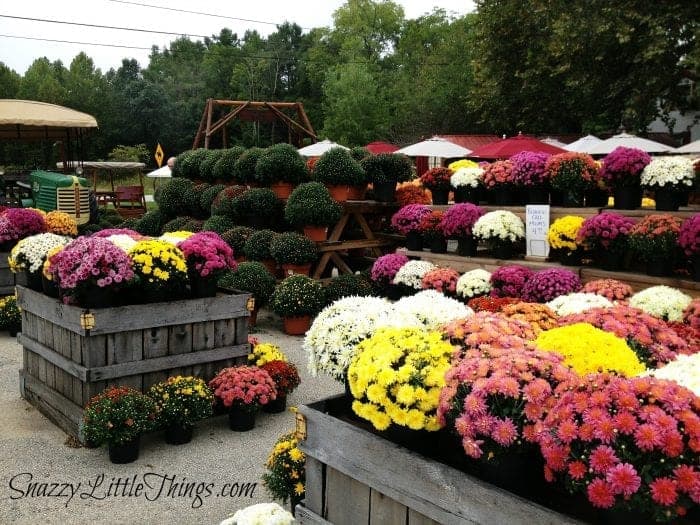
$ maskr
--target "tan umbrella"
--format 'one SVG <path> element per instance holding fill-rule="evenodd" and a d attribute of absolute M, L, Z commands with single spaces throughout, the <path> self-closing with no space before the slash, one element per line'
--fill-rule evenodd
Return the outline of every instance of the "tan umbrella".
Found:
<path fill-rule="evenodd" d="M 618 147 L 636 148 L 649 153 L 666 153 L 673 152 L 674 148 L 664 144 L 626 133 L 621 133 L 605 140 L 593 146 L 588 153 L 594 155 L 604 155 L 609 153 Z"/>

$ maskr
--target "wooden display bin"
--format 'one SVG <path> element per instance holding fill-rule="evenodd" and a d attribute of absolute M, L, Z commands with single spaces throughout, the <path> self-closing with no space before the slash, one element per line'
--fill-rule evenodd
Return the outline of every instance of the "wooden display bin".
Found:
<path fill-rule="evenodd" d="M 20 394 L 67 433 L 81 439 L 80 426 L 83 408 L 89 399 L 110 385 L 130 386 L 145 391 L 153 384 L 173 375 L 194 375 L 209 380 L 222 368 L 245 362 L 249 352 L 248 335 L 248 294 L 219 295 L 215 297 L 89 310 L 64 304 L 58 300 L 24 287 L 17 286 L 18 304 L 22 311 L 22 332 L 17 339 L 23 347 L 23 364 L 20 373 Z"/>
<path fill-rule="evenodd" d="M 304 503 L 296 507 L 296 518 L 301 523 L 315 524 L 354 525 L 360 523 L 391 525 L 463 524 L 516 525 L 574 524 L 581 522 L 492 485 L 445 464 L 411 451 L 356 425 L 347 416 L 347 403 L 341 395 L 298 408 L 297 434 L 301 434 L 300 448 L 306 455 L 306 491 Z"/>
<path fill-rule="evenodd" d="M 26 285 L 26 276 L 24 272 L 15 274 L 10 269 L 8 259 L 10 252 L 0 252 L 0 295 L 11 295 L 15 293 L 15 285 Z"/>

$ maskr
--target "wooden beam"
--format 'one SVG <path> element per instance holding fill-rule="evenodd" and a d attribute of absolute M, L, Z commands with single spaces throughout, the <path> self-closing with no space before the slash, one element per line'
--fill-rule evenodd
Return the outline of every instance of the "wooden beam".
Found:
<path fill-rule="evenodd" d="M 306 134 L 311 136 L 315 138 L 316 137 L 314 133 L 295 121 L 275 107 L 269 104 L 270 103 L 265 103 L 269 109 L 279 117 L 283 121 Z"/>
<path fill-rule="evenodd" d="M 18 337 L 18 341 L 25 349 L 37 354 L 52 364 L 84 382 L 87 380 L 87 368 L 63 356 L 52 349 L 44 345 L 22 333 Z"/>
<path fill-rule="evenodd" d="M 199 145 L 202 134 L 203 135 L 208 111 L 210 106 L 208 102 L 212 99 L 208 99 L 203 112 L 197 132 L 195 136 L 193 144 L 192 149 L 197 149 Z"/>
<path fill-rule="evenodd" d="M 213 100 L 209 98 L 208 103 L 208 111 L 205 136 L 204 145 L 204 149 L 209 149 L 209 144 L 211 132 L 211 123 L 213 115 Z"/>
<path fill-rule="evenodd" d="M 215 99 L 214 103 L 219 105 L 226 106 L 240 105 L 241 104 L 248 103 L 251 108 L 255 108 L 268 107 L 269 105 L 273 105 L 280 108 L 294 108 L 299 103 L 291 102 L 275 102 L 253 101 L 235 101 L 229 100 Z"/>
<path fill-rule="evenodd" d="M 312 131 L 312 135 L 314 142 L 318 139 L 311 123 L 305 111 L 301 102 L 296 103 L 297 107 L 297 112 L 300 118 L 308 130 Z"/>
<path fill-rule="evenodd" d="M 243 105 L 233 110 L 225 116 L 218 120 L 214 125 L 210 127 L 209 131 L 207 132 L 207 136 L 211 135 L 223 127 L 227 124 L 233 119 L 242 111 L 248 107 L 249 102 L 245 102 Z"/>

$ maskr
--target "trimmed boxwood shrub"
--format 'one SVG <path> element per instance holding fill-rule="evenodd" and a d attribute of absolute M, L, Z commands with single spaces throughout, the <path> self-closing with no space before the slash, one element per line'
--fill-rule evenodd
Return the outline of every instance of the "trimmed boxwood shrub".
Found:
<path fill-rule="evenodd" d="M 242 217 L 249 215 L 270 216 L 281 206 L 281 202 L 276 196 L 272 190 L 268 188 L 253 188 L 246 191 L 237 197 L 234 204 L 236 212 Z"/>
<path fill-rule="evenodd" d="M 257 162 L 263 153 L 264 149 L 255 147 L 247 150 L 238 158 L 234 165 L 233 174 L 233 180 L 240 184 L 246 184 L 255 182 L 255 175 Z"/>
<path fill-rule="evenodd" d="M 245 148 L 240 146 L 234 146 L 234 147 L 222 150 L 222 154 L 213 166 L 213 176 L 215 180 L 219 180 L 223 182 L 232 182 L 234 179 L 234 166 L 239 157 L 245 152 Z"/>
<path fill-rule="evenodd" d="M 236 185 L 226 187 L 217 194 L 212 203 L 210 209 L 211 215 L 225 215 L 235 220 L 237 220 L 239 216 L 237 211 L 236 200 L 237 198 L 248 190 L 245 186 Z"/>
<path fill-rule="evenodd" d="M 172 219 L 164 224 L 161 231 L 163 233 L 179 231 L 185 231 L 184 225 L 189 221 L 194 220 L 193 217 L 186 216 L 176 217 L 177 218 Z"/>
<path fill-rule="evenodd" d="M 228 230 L 221 234 L 222 239 L 231 247 L 235 256 L 239 256 L 244 254 L 244 246 L 248 238 L 256 231 L 251 228 L 244 226 L 237 226 Z"/>
<path fill-rule="evenodd" d="M 285 264 L 302 265 L 314 262 L 318 256 L 318 250 L 315 243 L 303 235 L 293 232 L 287 232 L 276 235 L 270 245 L 270 253 L 273 259 L 280 265 Z"/>
<path fill-rule="evenodd" d="M 208 150 L 202 148 L 194 150 L 190 150 L 189 154 L 186 158 L 184 163 L 180 167 L 178 171 L 182 177 L 192 180 L 196 180 L 200 179 L 200 165 L 207 155 Z M 176 160 L 176 166 L 177 164 L 177 158 Z"/>
<path fill-rule="evenodd" d="M 276 284 L 276 279 L 263 264 L 255 261 L 245 262 L 238 264 L 236 271 L 226 271 L 218 281 L 219 286 L 225 288 L 245 291 L 251 293 L 255 299 L 256 307 L 264 307 L 269 301 L 270 297 L 274 291 Z"/>
<path fill-rule="evenodd" d="M 211 207 L 214 200 L 218 194 L 226 188 L 226 186 L 222 184 L 217 184 L 209 186 L 206 190 L 204 190 L 201 194 L 199 201 L 199 208 L 201 216 L 206 217 L 211 215 Z"/>
<path fill-rule="evenodd" d="M 286 278 L 277 286 L 270 299 L 270 306 L 275 313 L 282 317 L 296 317 L 309 315 L 314 316 L 323 308 L 323 291 L 319 283 L 308 277 L 300 275 L 293 275 Z"/>
<path fill-rule="evenodd" d="M 365 275 L 349 274 L 344 274 L 332 279 L 324 289 L 325 304 L 327 305 L 341 298 L 351 296 L 370 296 L 374 295 L 374 290 L 370 280 Z"/>
<path fill-rule="evenodd" d="M 246 241 L 244 245 L 244 254 L 247 259 L 255 261 L 263 261 L 261 260 L 271 259 L 270 246 L 273 239 L 278 234 L 271 230 L 258 230 L 251 235 Z"/>
<path fill-rule="evenodd" d="M 175 177 L 164 184 L 159 192 L 155 196 L 156 201 L 163 216 L 168 220 L 182 214 L 189 214 L 192 209 L 192 202 L 194 202 L 194 185 L 192 181 L 188 179 L 180 177 Z"/>
<path fill-rule="evenodd" d="M 104 229 L 101 225 L 92 223 L 88 223 L 78 227 L 79 235 L 91 235 L 95 233 Z"/>
<path fill-rule="evenodd" d="M 371 155 L 362 160 L 361 163 L 365 171 L 370 182 L 375 183 L 404 182 L 411 179 L 413 172 L 412 164 L 410 159 L 404 155 L 400 154 L 380 154 L 376 155 Z"/>
<path fill-rule="evenodd" d="M 236 225 L 234 221 L 229 217 L 224 215 L 213 215 L 202 224 L 202 231 L 213 231 L 219 234 L 231 229 Z"/>
<path fill-rule="evenodd" d="M 289 144 L 281 143 L 269 147 L 261 154 L 257 162 L 255 170 L 255 178 L 257 182 L 263 185 L 269 185 L 275 182 L 299 183 L 308 180 L 309 175 L 304 160 L 295 148 Z"/>
<path fill-rule="evenodd" d="M 135 229 L 137 231 L 143 235 L 152 236 L 158 236 L 164 223 L 162 213 L 158 210 L 154 210 L 146 213 L 141 217 Z"/>
<path fill-rule="evenodd" d="M 116 209 L 109 208 L 107 209 L 99 209 L 99 219 L 100 223 L 106 223 L 112 226 L 119 224 L 125 219 L 121 216 Z"/>
<path fill-rule="evenodd" d="M 192 156 L 192 150 L 187 150 L 182 152 L 176 156 L 174 165 L 171 171 L 172 177 L 184 177 L 189 170 L 190 161 Z"/>
<path fill-rule="evenodd" d="M 314 167 L 313 176 L 314 180 L 331 185 L 349 185 L 353 186 L 363 184 L 367 182 L 366 175 L 363 168 L 358 162 L 354 160 L 350 152 L 340 147 L 330 149 L 319 158 Z"/>
<path fill-rule="evenodd" d="M 285 206 L 285 219 L 291 224 L 298 226 L 304 226 L 308 225 L 319 226 L 329 226 L 338 221 L 342 213 L 342 209 L 340 205 L 332 199 L 326 187 L 322 184 L 318 182 L 310 182 L 299 185 L 291 194 Z"/>
<path fill-rule="evenodd" d="M 216 163 L 221 157 L 224 150 L 220 149 L 210 149 L 204 154 L 199 166 L 199 178 L 204 181 L 210 182 L 214 182 L 214 173 L 213 169 Z"/>

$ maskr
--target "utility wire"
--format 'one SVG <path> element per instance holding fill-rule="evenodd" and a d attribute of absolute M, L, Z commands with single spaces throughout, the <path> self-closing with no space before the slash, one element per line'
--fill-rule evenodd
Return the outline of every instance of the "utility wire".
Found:
<path fill-rule="evenodd" d="M 94 46 L 110 47 L 115 48 L 135 49 L 144 50 L 151 50 L 151 47 L 143 47 L 123 45 L 100 43 L 88 42 L 84 42 L 65 40 L 51 39 L 35 37 L 28 37 L 24 36 L 0 34 L 0 37 L 9 38 L 50 42 L 63 43 L 76 44 Z"/>

